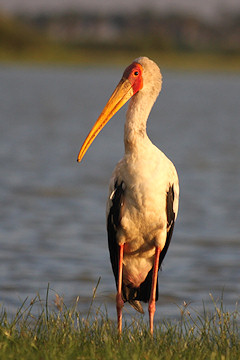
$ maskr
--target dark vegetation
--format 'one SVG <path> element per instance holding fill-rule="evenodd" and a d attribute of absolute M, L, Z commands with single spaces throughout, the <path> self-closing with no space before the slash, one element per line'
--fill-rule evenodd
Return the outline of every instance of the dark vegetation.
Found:
<path fill-rule="evenodd" d="M 212 22 L 188 15 L 178 14 L 166 14 L 164 15 L 141 11 L 133 15 L 123 14 L 109 15 L 105 15 L 89 13 L 79 13 L 73 12 L 53 14 L 39 14 L 33 17 L 19 16 L 20 20 L 46 33 L 53 39 L 74 46 L 86 46 L 93 47 L 102 46 L 116 49 L 144 51 L 156 49 L 160 51 L 202 51 L 240 53 L 240 14 L 226 14 Z"/>
<path fill-rule="evenodd" d="M 220 65 L 240 70 L 240 14 L 225 14 L 210 22 L 193 16 L 181 14 L 162 14 L 145 11 L 139 11 L 135 15 L 123 14 L 102 15 L 97 13 L 73 12 L 60 13 L 45 13 L 32 15 L 20 14 L 11 17 L 0 13 L 0 61 L 26 61 L 75 64 L 100 62 L 122 62 L 143 54 L 158 59 L 172 66 L 189 67 L 191 63 L 201 67 L 204 62 L 212 67 Z"/>

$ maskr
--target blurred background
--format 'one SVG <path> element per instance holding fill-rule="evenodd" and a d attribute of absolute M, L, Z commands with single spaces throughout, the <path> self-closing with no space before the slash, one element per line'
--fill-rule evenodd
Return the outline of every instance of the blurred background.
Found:
<path fill-rule="evenodd" d="M 172 1 L 163 0 L 159 1 L 153 0 L 147 3 L 143 0 L 123 1 L 119 3 L 112 0 L 72 0 L 67 2 L 63 0 L 45 0 L 40 2 L 35 0 L 1 0 L 0 9 L 0 60 L 5 61 L 15 60 L 73 64 L 86 63 L 119 63 L 143 53 L 148 53 L 155 57 L 161 56 L 161 64 L 167 67 L 176 67 L 195 68 L 200 66 L 214 69 L 220 67 L 225 67 L 239 70 L 240 34 L 240 5 L 238 0 L 231 0 L 227 2 L 216 0 L 206 0 L 201 4 L 190 0 Z"/>
<path fill-rule="evenodd" d="M 79 295 L 79 310 L 84 317 L 88 312 L 94 287 L 101 278 L 93 308 L 107 309 L 109 316 L 115 318 L 115 287 L 109 259 L 105 226 L 105 204 L 108 193 L 108 182 L 114 166 L 123 154 L 123 130 L 126 107 L 117 114 L 95 141 L 80 166 L 76 161 L 79 148 L 120 78 L 125 67 L 135 58 L 141 55 L 149 56 L 160 65 L 163 76 L 163 89 L 152 111 L 148 125 L 149 138 L 175 163 L 180 179 L 180 210 L 172 242 L 160 273 L 160 296 L 156 318 L 178 319 L 183 302 L 191 303 L 195 309 L 202 309 L 202 302 L 211 307 L 210 292 L 216 300 L 223 296 L 226 307 L 233 310 L 240 298 L 240 163 L 239 122 L 240 66 L 240 1 L 219 2 L 214 0 L 197 3 L 188 0 L 174 1 L 146 1 L 71 1 L 1 0 L 0 9 L 0 239 L 0 305 L 13 315 L 26 298 L 28 304 L 37 293 L 44 300 L 49 283 L 49 304 L 53 307 L 56 293 L 62 297 L 67 306 L 71 306 Z M 126 306 L 125 313 L 136 314 Z"/>

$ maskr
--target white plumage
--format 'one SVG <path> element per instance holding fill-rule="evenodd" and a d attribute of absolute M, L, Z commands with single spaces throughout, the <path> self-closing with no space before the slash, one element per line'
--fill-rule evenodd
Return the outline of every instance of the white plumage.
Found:
<path fill-rule="evenodd" d="M 117 165 L 113 173 L 110 184 L 109 193 L 111 194 L 114 190 L 114 184 L 123 182 L 125 188 L 124 195 L 124 204 L 121 216 L 121 225 L 118 230 L 117 235 L 117 240 L 118 244 L 128 244 L 124 251 L 123 266 L 123 281 L 125 281 L 125 273 L 132 277 L 140 280 L 131 285 L 138 287 L 145 278 L 153 265 L 153 259 L 155 252 L 155 247 L 158 246 L 163 249 L 166 241 L 168 228 L 166 208 L 166 197 L 169 189 L 173 184 L 174 194 L 174 201 L 173 206 L 176 220 L 178 208 L 178 179 L 176 171 L 173 165 L 165 155 L 153 145 L 148 144 L 147 150 L 140 152 L 138 157 L 125 154 L 123 158 Z M 110 196 L 107 205 L 107 217 L 112 203 Z"/>

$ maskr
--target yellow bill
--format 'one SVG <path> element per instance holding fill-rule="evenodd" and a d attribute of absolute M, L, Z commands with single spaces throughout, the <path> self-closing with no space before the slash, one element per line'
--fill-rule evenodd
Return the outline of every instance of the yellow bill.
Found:
<path fill-rule="evenodd" d="M 107 103 L 99 117 L 86 138 L 79 152 L 77 161 L 80 162 L 84 156 L 88 148 L 89 148 L 93 141 L 106 124 L 123 105 L 134 95 L 134 91 L 132 85 L 128 79 L 122 78 Z"/>

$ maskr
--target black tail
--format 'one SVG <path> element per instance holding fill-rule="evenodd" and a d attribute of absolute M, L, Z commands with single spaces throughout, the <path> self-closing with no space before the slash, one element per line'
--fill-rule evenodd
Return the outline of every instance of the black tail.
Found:
<path fill-rule="evenodd" d="M 122 293 L 123 291 L 123 297 L 124 301 L 133 301 L 137 300 L 139 301 L 148 302 L 150 298 L 151 291 L 152 279 L 153 267 L 149 272 L 146 278 L 142 284 L 137 288 L 133 288 L 129 286 L 123 284 Z M 158 282 L 157 280 L 156 296 L 156 300 L 158 300 Z"/>

